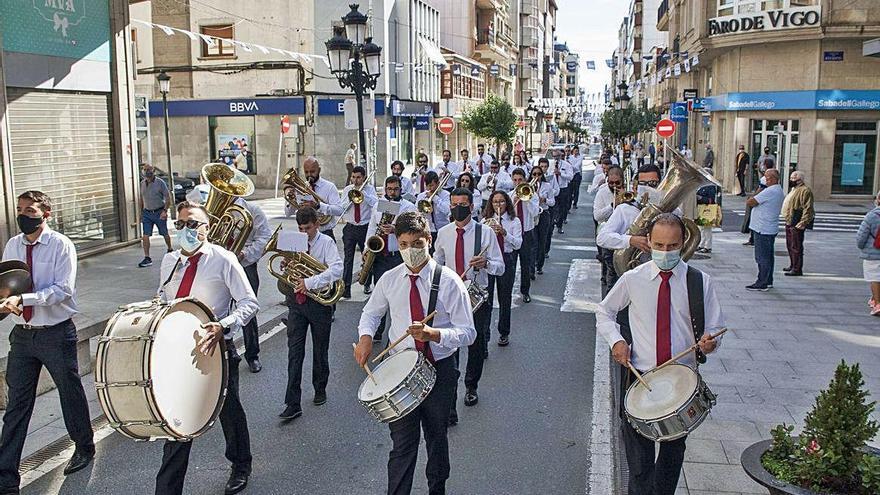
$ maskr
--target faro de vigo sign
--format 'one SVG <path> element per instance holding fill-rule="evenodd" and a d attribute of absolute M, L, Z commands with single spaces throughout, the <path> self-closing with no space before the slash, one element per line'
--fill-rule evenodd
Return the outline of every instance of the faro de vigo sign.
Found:
<path fill-rule="evenodd" d="M 714 18 L 709 20 L 709 36 L 714 36 L 761 31 L 771 31 L 819 26 L 821 22 L 821 8 L 817 6 L 802 7 L 734 15 Z"/>

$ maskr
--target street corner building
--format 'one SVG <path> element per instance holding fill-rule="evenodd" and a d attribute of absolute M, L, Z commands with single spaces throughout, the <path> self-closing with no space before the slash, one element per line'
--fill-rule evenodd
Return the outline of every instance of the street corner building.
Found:
<path fill-rule="evenodd" d="M 880 25 L 880 3 L 869 0 L 842 1 L 838 0 L 704 0 L 697 2 L 654 0 L 644 2 L 645 18 L 652 18 L 647 30 L 659 34 L 659 42 L 647 44 L 638 57 L 644 70 L 635 77 L 636 100 L 646 100 L 652 108 L 661 108 L 678 123 L 678 130 L 671 142 L 694 150 L 695 159 L 702 163 L 706 144 L 712 144 L 716 158 L 714 172 L 728 191 L 738 190 L 733 161 L 739 145 L 744 145 L 753 165 L 768 147 L 783 177 L 795 170 L 803 170 L 818 200 L 865 199 L 880 187 L 877 147 L 880 110 L 880 49 Z M 747 188 L 758 184 L 758 171 L 746 178 Z"/>

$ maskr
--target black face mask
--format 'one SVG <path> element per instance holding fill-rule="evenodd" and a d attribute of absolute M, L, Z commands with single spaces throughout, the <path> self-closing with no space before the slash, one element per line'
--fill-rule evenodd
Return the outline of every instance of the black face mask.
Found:
<path fill-rule="evenodd" d="M 17 221 L 19 228 L 24 235 L 29 235 L 37 231 L 44 221 L 43 217 L 33 218 L 26 215 L 17 215 Z"/>
<path fill-rule="evenodd" d="M 789 188 L 792 189 L 796 188 L 800 183 L 799 181 L 789 181 Z"/>
<path fill-rule="evenodd" d="M 458 205 L 453 207 L 451 211 L 452 216 L 455 221 L 461 222 L 469 218 L 471 214 L 471 210 L 469 206 Z"/>

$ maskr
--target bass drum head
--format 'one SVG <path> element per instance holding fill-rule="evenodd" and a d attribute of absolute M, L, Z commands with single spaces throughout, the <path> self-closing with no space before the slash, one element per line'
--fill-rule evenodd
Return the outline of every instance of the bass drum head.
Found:
<path fill-rule="evenodd" d="M 650 385 L 651 391 L 647 390 L 641 383 L 637 382 L 628 390 L 625 401 L 626 411 L 633 417 L 648 420 L 662 418 L 678 411 L 693 394 L 697 389 L 699 381 L 698 375 L 690 367 L 680 364 L 671 364 L 659 370 L 650 372 L 643 375 L 644 380 Z"/>
<path fill-rule="evenodd" d="M 372 372 L 376 382 L 375 384 L 368 376 L 359 388 L 358 397 L 361 401 L 370 402 L 387 394 L 403 383 L 406 378 L 414 369 L 419 358 L 418 351 L 408 349 L 396 353 L 388 357 L 377 367 Z"/>
<path fill-rule="evenodd" d="M 226 377 L 224 371 L 225 357 L 219 344 L 212 356 L 207 356 L 198 351 L 197 344 L 206 333 L 200 325 L 212 320 L 212 316 L 199 304 L 190 300 L 182 300 L 172 306 L 157 325 L 150 360 L 150 373 L 156 406 L 169 428 L 182 436 L 193 436 L 201 433 L 214 420 L 223 399 Z"/>

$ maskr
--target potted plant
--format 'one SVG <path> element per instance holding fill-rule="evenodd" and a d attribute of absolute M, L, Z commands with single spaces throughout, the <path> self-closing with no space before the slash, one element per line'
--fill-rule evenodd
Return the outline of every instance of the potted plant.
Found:
<path fill-rule="evenodd" d="M 798 436 L 791 435 L 795 427 L 783 424 L 771 430 L 772 439 L 759 442 L 747 448 L 742 454 L 741 463 L 747 474 L 774 495 L 783 494 L 803 495 L 816 494 L 851 495 L 880 495 L 880 451 L 866 445 L 878 433 L 878 423 L 869 418 L 877 403 L 868 401 L 869 392 L 864 389 L 864 382 L 858 364 L 850 366 L 842 361 L 827 389 L 820 392 L 812 409 L 806 418 L 803 432 Z"/>

